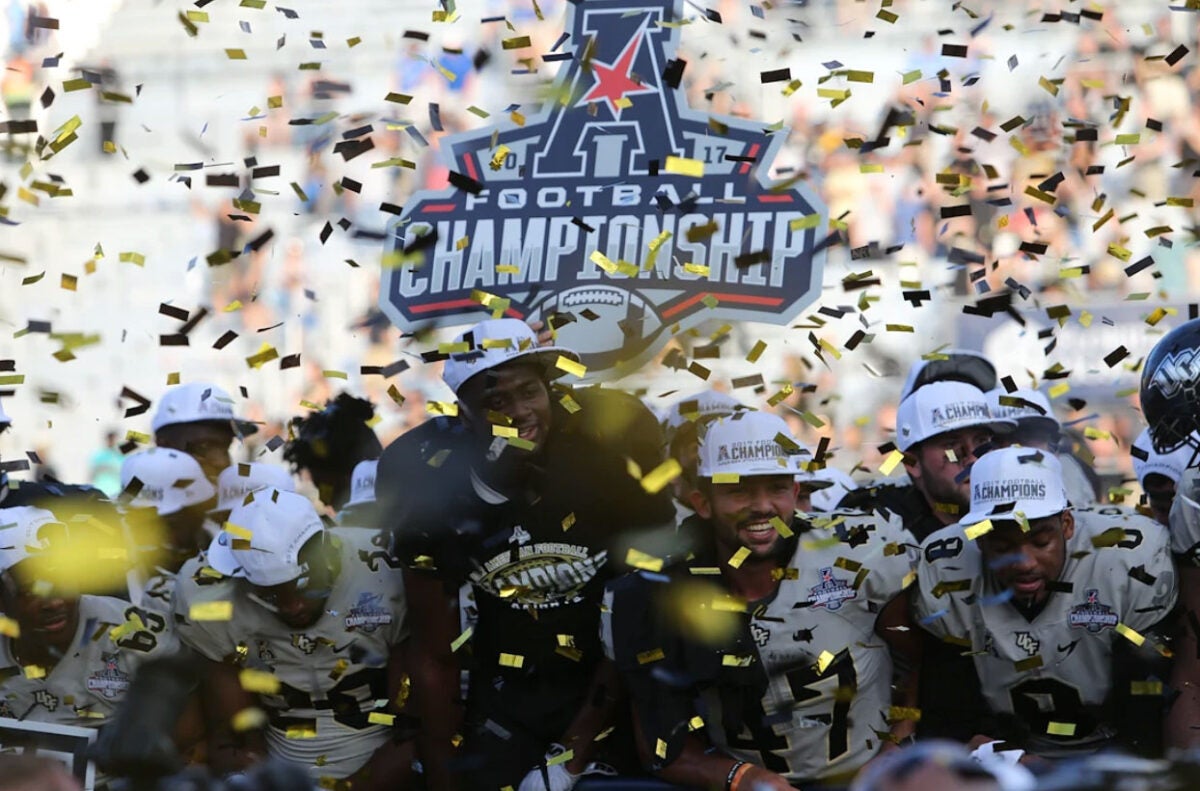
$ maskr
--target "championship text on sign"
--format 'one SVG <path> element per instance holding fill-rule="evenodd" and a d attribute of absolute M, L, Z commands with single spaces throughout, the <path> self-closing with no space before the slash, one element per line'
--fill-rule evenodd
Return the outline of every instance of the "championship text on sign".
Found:
<path fill-rule="evenodd" d="M 558 343 L 579 352 L 591 372 L 628 370 L 661 349 L 672 334 L 710 319 L 788 322 L 819 294 L 826 210 L 811 191 L 794 181 L 770 184 L 767 171 L 788 132 L 743 120 L 713 116 L 687 108 L 680 82 L 686 64 L 673 58 L 682 23 L 711 24 L 704 16 L 683 21 L 676 0 L 578 0 L 568 4 L 567 31 L 542 61 L 563 63 L 553 93 L 536 116 L 443 139 L 443 153 L 450 162 L 450 189 L 416 192 L 393 228 L 384 262 L 387 280 L 381 298 L 383 310 L 403 331 L 475 322 L 489 313 L 549 321 L 559 329 Z"/>

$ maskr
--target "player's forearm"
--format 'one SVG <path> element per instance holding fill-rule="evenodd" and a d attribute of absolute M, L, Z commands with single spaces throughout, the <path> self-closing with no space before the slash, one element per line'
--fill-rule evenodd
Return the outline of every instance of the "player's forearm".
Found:
<path fill-rule="evenodd" d="M 463 715 L 459 691 L 459 673 L 456 665 L 437 658 L 418 654 L 413 667 L 413 684 L 420 721 L 419 743 L 427 786 L 434 791 L 447 791 L 455 787 L 450 765 L 453 749 L 452 740 L 461 727 Z"/>
<path fill-rule="evenodd" d="M 890 718 L 892 722 L 889 731 L 892 743 L 898 744 L 902 740 L 914 736 L 918 717 L 920 669 L 919 662 L 907 653 L 893 652 L 892 714 Z"/>
<path fill-rule="evenodd" d="M 587 766 L 595 752 L 599 735 L 614 723 L 617 713 L 625 699 L 624 690 L 614 664 L 605 658 L 596 668 L 585 702 L 561 738 L 561 743 L 574 754 L 566 765 L 568 771 L 578 774 Z"/>

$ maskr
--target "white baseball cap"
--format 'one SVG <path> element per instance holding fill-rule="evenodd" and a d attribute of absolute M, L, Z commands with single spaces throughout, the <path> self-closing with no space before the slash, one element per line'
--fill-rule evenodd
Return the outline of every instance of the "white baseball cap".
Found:
<path fill-rule="evenodd" d="M 663 421 L 669 435 L 687 423 L 731 414 L 743 406 L 738 400 L 727 394 L 712 389 L 708 389 L 694 395 L 688 396 L 675 402 L 668 407 Z"/>
<path fill-rule="evenodd" d="M 236 433 L 244 436 L 257 432 L 257 425 L 235 415 L 233 400 L 226 391 L 212 383 L 192 382 L 171 387 L 161 397 L 152 421 L 152 431 L 157 432 L 162 428 L 170 425 L 201 422 L 213 422 L 232 423 Z"/>
<path fill-rule="evenodd" d="M 482 321 L 457 337 L 455 343 L 468 343 L 469 351 L 452 353 L 445 363 L 442 376 L 446 384 L 457 394 L 464 383 L 477 374 L 517 359 L 525 358 L 541 364 L 550 378 L 556 378 L 566 373 L 554 365 L 560 355 L 578 363 L 579 357 L 575 352 L 559 347 L 540 347 L 536 335 L 528 325 L 518 319 L 502 318 Z"/>
<path fill-rule="evenodd" d="M 735 474 L 741 476 L 757 476 L 787 474 L 796 475 L 801 471 L 800 463 L 808 457 L 780 443 L 777 438 L 782 434 L 785 440 L 795 444 L 787 424 L 783 419 L 771 413 L 752 410 L 745 410 L 726 417 L 721 417 L 710 423 L 700 439 L 698 473 L 702 477 L 710 478 L 723 474 Z"/>
<path fill-rule="evenodd" d="M 997 420 L 991 415 L 985 393 L 975 386 L 958 381 L 939 381 L 921 386 L 900 402 L 897 414 L 896 445 L 902 451 L 906 451 L 915 445 L 930 438 L 959 429 L 976 426 L 983 426 L 998 432 L 1010 432 L 1016 423 L 1011 420 Z"/>
<path fill-rule="evenodd" d="M 272 487 L 281 491 L 294 492 L 296 488 L 292 475 L 285 467 L 274 464 L 259 462 L 232 464 L 219 474 L 217 481 L 218 502 L 213 511 L 230 511 L 242 502 L 249 493 L 263 488 Z"/>
<path fill-rule="evenodd" d="M 900 394 L 901 401 L 905 399 L 913 392 L 923 386 L 938 381 L 960 381 L 972 384 L 982 390 L 990 390 L 996 386 L 997 375 L 994 365 L 980 352 L 964 349 L 947 349 L 931 356 L 935 359 L 919 359 L 910 368 Z"/>
<path fill-rule="evenodd" d="M 1028 388 L 1020 388 L 1010 393 L 1001 387 L 988 391 L 987 396 L 989 409 L 994 418 L 1015 420 L 1018 426 L 1041 425 L 1048 429 L 1058 431 L 1062 425 L 1055 416 L 1048 398 L 1040 391 Z"/>
<path fill-rule="evenodd" d="M 216 494 L 216 489 L 207 479 L 199 463 L 189 454 L 173 449 L 152 447 L 130 454 L 124 458 L 121 469 L 121 486 L 124 491 L 136 477 L 142 486 L 128 504 L 133 507 L 155 508 L 160 516 L 176 513 L 184 508 L 211 500 Z"/>
<path fill-rule="evenodd" d="M 59 525 L 65 529 L 65 525 L 49 510 L 30 506 L 15 507 L 0 509 L 0 572 L 5 571 L 38 552 L 47 548 L 48 541 L 44 535 L 39 535 L 43 527 L 50 524 Z"/>
<path fill-rule="evenodd" d="M 1052 454 L 1037 449 L 1014 446 L 990 451 L 974 462 L 969 472 L 971 495 L 970 511 L 959 521 L 964 525 L 972 525 L 988 519 L 1013 520 L 1019 514 L 1029 521 L 1060 513 L 1069 507 L 1059 460 Z"/>
<path fill-rule="evenodd" d="M 321 534 L 326 527 L 309 500 L 298 493 L 269 488 L 253 492 L 251 502 L 238 504 L 231 513 L 226 524 L 211 543 L 207 553 L 207 562 L 213 569 L 226 576 L 245 579 L 255 586 L 270 587 L 297 579 L 306 571 L 299 558 L 301 550 L 310 539 Z"/>
<path fill-rule="evenodd" d="M 375 502 L 375 488 L 378 460 L 366 460 L 358 463 L 352 471 L 351 482 L 351 492 L 349 500 L 345 503 L 345 507 L 355 506 Z"/>
<path fill-rule="evenodd" d="M 1170 453 L 1160 454 L 1154 450 L 1148 427 L 1137 436 L 1132 447 L 1144 452 L 1146 457 L 1140 458 L 1141 454 L 1132 454 L 1133 468 L 1139 484 L 1144 487 L 1146 477 L 1150 474 L 1158 474 L 1166 477 L 1177 485 L 1191 460 L 1194 450 L 1190 444 L 1186 443 Z"/>

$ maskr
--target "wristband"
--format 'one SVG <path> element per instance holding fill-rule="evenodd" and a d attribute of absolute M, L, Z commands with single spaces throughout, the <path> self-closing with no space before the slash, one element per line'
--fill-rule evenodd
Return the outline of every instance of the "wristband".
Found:
<path fill-rule="evenodd" d="M 749 770 L 750 764 L 744 761 L 738 760 L 731 767 L 727 775 L 724 787 L 726 791 L 736 791 L 741 778 L 744 773 Z"/>

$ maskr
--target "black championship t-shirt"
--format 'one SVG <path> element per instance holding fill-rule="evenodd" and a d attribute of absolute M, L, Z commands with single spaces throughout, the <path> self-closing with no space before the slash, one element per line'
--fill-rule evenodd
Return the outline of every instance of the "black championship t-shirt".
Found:
<path fill-rule="evenodd" d="M 623 569 L 629 533 L 673 524 L 674 509 L 666 489 L 651 496 L 630 472 L 630 458 L 648 474 L 662 459 L 661 431 L 652 413 L 637 399 L 620 391 L 591 388 L 570 391 L 578 410 L 570 413 L 560 402 L 562 391 L 552 393 L 553 429 L 522 491 L 500 493 L 490 489 L 477 474 L 485 466 L 484 451 L 458 418 L 436 418 L 404 434 L 383 452 L 375 484 L 384 527 L 394 530 L 397 555 L 408 567 L 436 574 L 453 587 L 469 581 L 474 587 L 479 616 L 472 638 L 458 653 L 470 655 L 475 679 L 514 681 L 559 675 L 586 683 L 601 652 L 598 632 L 601 595 L 606 581 Z"/>

